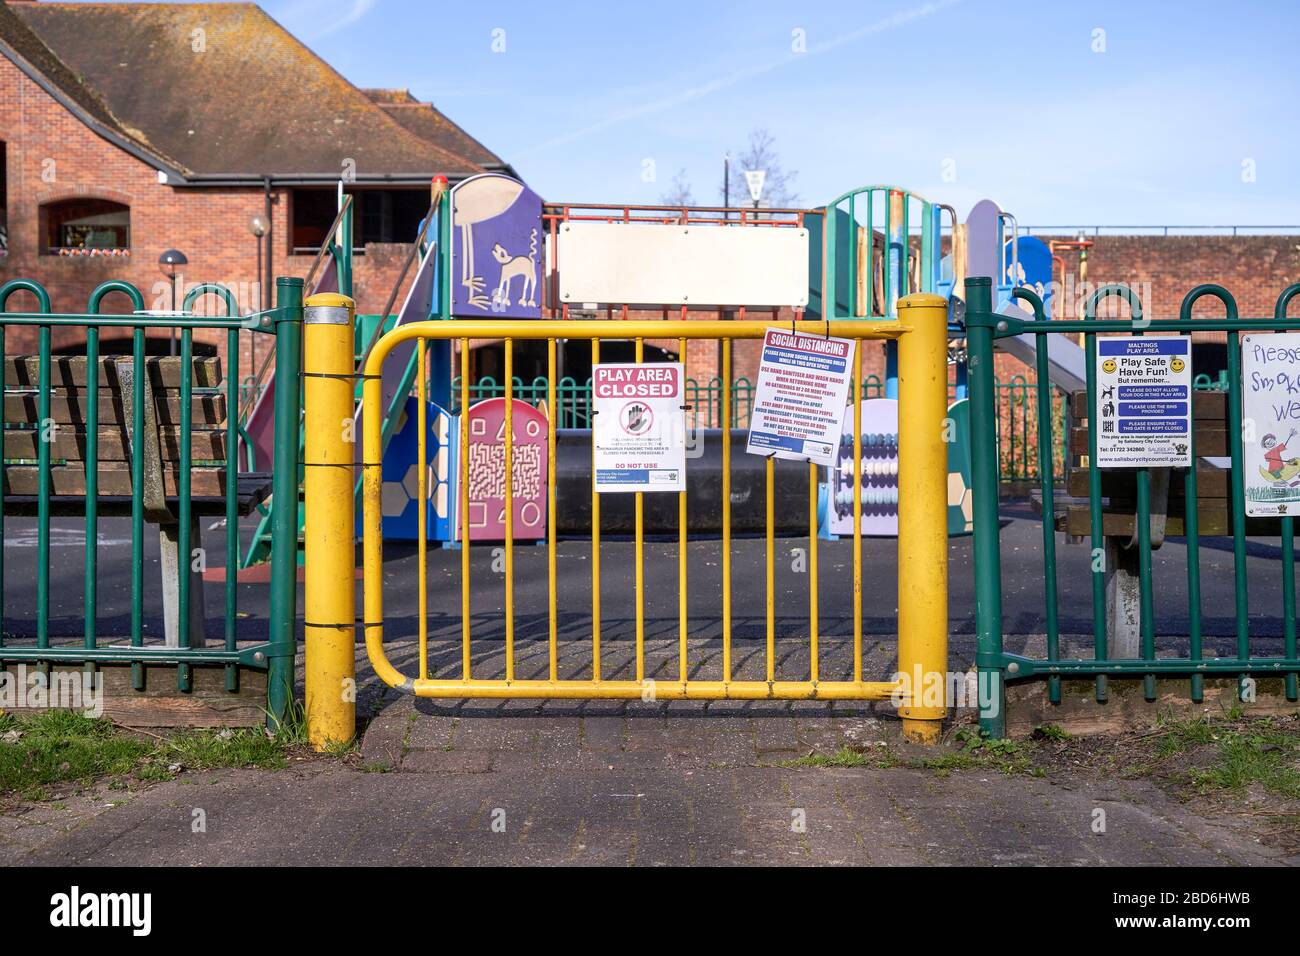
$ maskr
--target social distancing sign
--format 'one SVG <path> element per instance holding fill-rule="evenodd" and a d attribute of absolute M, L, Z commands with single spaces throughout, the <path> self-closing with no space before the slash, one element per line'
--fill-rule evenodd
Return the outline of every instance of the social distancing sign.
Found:
<path fill-rule="evenodd" d="M 1300 511 L 1300 332 L 1244 336 L 1241 343 L 1243 408 L 1242 449 L 1246 515 L 1258 517 L 1293 515 Z"/>
<path fill-rule="evenodd" d="M 810 461 L 823 465 L 833 464 L 840 436 L 853 366 L 855 341 L 776 328 L 767 330 L 764 340 L 746 450 L 755 455 Z"/>
<path fill-rule="evenodd" d="M 674 363 L 622 364 L 609 363 L 593 366 L 593 471 L 595 491 L 602 493 L 651 492 L 676 492 L 685 490 L 685 452 L 686 438 L 683 364 Z"/>
<path fill-rule="evenodd" d="M 1096 403 L 1092 418 L 1097 441 L 1097 466 L 1105 468 L 1188 467 L 1191 463 L 1192 377 L 1190 336 L 1118 336 L 1097 338 Z"/>

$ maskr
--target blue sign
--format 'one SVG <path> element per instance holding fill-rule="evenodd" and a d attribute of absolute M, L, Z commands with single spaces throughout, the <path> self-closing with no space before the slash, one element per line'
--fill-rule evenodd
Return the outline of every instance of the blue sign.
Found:
<path fill-rule="evenodd" d="M 1096 403 L 1089 426 L 1096 431 L 1097 467 L 1190 467 L 1190 446 L 1192 382 L 1190 338 L 1185 336 L 1108 336 L 1097 340 L 1097 365 L 1095 371 Z"/>

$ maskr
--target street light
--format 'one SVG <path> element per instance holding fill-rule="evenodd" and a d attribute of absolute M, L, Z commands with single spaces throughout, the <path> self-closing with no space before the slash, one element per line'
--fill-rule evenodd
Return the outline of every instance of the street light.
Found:
<path fill-rule="evenodd" d="M 171 299 L 173 312 L 180 312 L 177 293 L 176 278 L 180 271 L 188 264 L 188 260 L 184 253 L 175 249 L 168 249 L 159 258 L 159 267 L 162 274 L 170 280 L 172 293 Z M 169 355 L 176 356 L 176 329 L 174 325 L 171 330 L 170 349 Z"/>
<path fill-rule="evenodd" d="M 257 240 L 257 280 L 260 286 L 262 279 L 262 259 L 263 239 L 269 231 L 269 221 L 263 216 L 259 214 L 251 217 L 248 224 L 249 231 Z M 259 307 L 265 308 L 264 302 Z"/>
<path fill-rule="evenodd" d="M 249 231 L 257 239 L 257 269 L 255 275 L 255 282 L 259 288 L 258 308 L 264 311 L 267 307 L 266 295 L 260 290 L 263 283 L 262 268 L 263 239 L 269 231 L 270 227 L 269 221 L 261 213 L 251 217 L 248 224 Z M 252 335 L 250 339 L 251 352 L 250 357 L 252 365 L 256 369 L 256 351 L 257 335 Z"/>

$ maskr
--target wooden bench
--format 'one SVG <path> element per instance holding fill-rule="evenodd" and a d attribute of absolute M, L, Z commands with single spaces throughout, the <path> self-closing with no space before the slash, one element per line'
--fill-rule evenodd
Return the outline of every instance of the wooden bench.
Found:
<path fill-rule="evenodd" d="M 1140 600 L 1137 539 L 1136 468 L 1101 471 L 1102 525 L 1104 537 L 1108 643 L 1114 658 L 1140 657 Z M 1198 535 L 1225 536 L 1233 533 L 1226 391 L 1197 391 L 1193 393 L 1192 410 L 1196 458 Z M 1076 538 L 1091 538 L 1092 515 L 1089 497 L 1089 409 L 1086 390 L 1071 394 L 1071 427 L 1068 437 L 1064 495 L 1054 502 L 1054 522 L 1056 529 Z M 1185 469 L 1150 469 L 1150 531 L 1153 550 L 1161 547 L 1166 536 L 1184 536 L 1186 531 Z M 1263 519 L 1247 519 L 1246 534 L 1276 535 L 1277 524 Z"/>
<path fill-rule="evenodd" d="M 132 466 L 135 453 L 143 456 L 144 486 L 142 496 L 145 519 L 159 527 L 166 646 L 179 646 L 178 597 L 180 568 L 191 569 L 193 562 L 179 556 L 178 488 L 181 436 L 181 358 L 149 357 L 145 362 L 144 430 L 140 449 L 133 448 L 134 368 L 131 356 L 101 356 L 98 365 L 98 514 L 107 517 L 132 515 Z M 49 416 L 54 425 L 50 446 L 50 515 L 85 515 L 87 432 L 87 358 L 55 356 L 51 359 Z M 200 548 L 201 517 L 226 515 L 226 461 L 228 451 L 225 433 L 227 410 L 219 358 L 194 358 L 192 364 L 190 548 Z M 4 357 L 4 513 L 28 516 L 38 514 L 40 421 L 39 356 L 21 355 Z M 270 473 L 248 473 L 237 477 L 237 514 L 244 517 L 270 495 Z M 190 570 L 190 646 L 204 645 L 204 607 L 201 572 Z"/>

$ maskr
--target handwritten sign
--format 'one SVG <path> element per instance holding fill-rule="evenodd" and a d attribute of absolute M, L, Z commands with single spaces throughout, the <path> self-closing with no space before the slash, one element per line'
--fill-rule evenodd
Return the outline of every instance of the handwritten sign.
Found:
<path fill-rule="evenodd" d="M 765 335 L 747 445 L 747 453 L 832 465 L 839 445 L 855 348 L 854 340 L 770 328 Z"/>
<path fill-rule="evenodd" d="M 1242 340 L 1243 434 L 1242 448 L 1246 514 L 1255 517 L 1283 516 L 1300 513 L 1300 333 L 1245 335 Z"/>
<path fill-rule="evenodd" d="M 593 366 L 593 392 L 595 416 L 592 429 L 594 482 L 597 493 L 685 491 L 685 438 L 684 371 L 682 363 L 619 364 L 612 363 Z"/>
<path fill-rule="evenodd" d="M 1093 424 L 1097 438 L 1097 466 L 1105 468 L 1184 467 L 1191 466 L 1190 444 L 1192 384 L 1190 338 L 1183 336 L 1121 336 L 1097 338 L 1097 388 Z"/>

